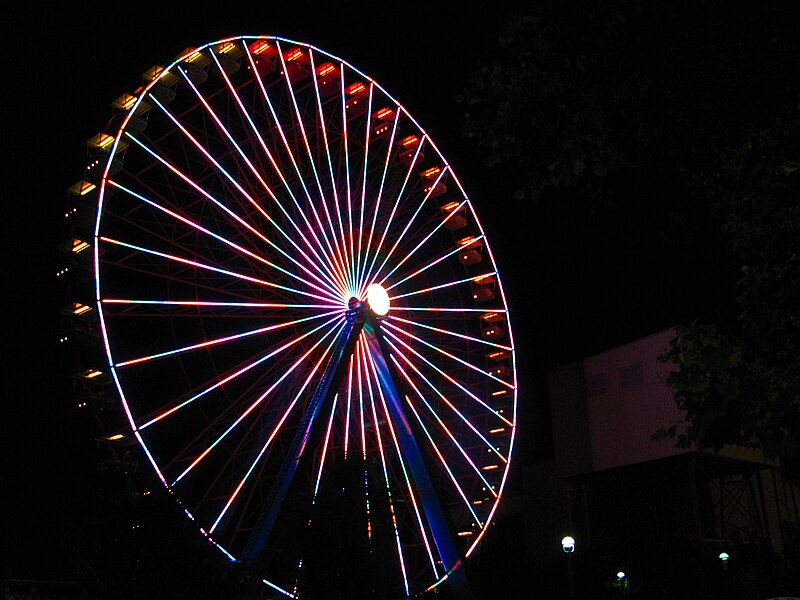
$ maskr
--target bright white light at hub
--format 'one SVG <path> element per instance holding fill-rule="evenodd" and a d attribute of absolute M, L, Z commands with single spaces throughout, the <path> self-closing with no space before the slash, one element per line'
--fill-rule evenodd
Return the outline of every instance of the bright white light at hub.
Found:
<path fill-rule="evenodd" d="M 376 315 L 383 316 L 388 313 L 390 305 L 389 297 L 386 291 L 381 285 L 376 283 L 367 287 L 367 300 L 370 307 Z"/>

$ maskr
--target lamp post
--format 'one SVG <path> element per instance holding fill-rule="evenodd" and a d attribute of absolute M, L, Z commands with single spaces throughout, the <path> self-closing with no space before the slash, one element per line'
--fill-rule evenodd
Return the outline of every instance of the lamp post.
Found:
<path fill-rule="evenodd" d="M 562 538 L 561 543 L 563 552 L 567 555 L 568 581 L 569 589 L 569 596 L 570 600 L 574 600 L 573 570 L 571 557 L 575 550 L 576 544 L 575 539 L 571 536 L 567 535 Z"/>
<path fill-rule="evenodd" d="M 616 574 L 616 578 L 614 586 L 622 595 L 627 592 L 629 585 L 629 581 L 626 573 L 620 570 Z"/>

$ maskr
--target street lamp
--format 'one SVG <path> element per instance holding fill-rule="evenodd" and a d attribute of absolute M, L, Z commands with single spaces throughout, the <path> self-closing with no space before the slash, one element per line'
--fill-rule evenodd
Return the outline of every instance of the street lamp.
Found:
<path fill-rule="evenodd" d="M 722 562 L 723 568 L 723 569 L 727 569 L 728 561 L 730 558 L 729 554 L 723 551 L 718 556 L 719 560 Z"/>
<path fill-rule="evenodd" d="M 568 579 L 569 589 L 569 596 L 570 600 L 574 600 L 574 589 L 573 578 L 572 555 L 575 551 L 576 544 L 575 539 L 571 536 L 567 535 L 562 538 L 561 543 L 563 552 L 567 554 Z"/>
<path fill-rule="evenodd" d="M 619 592 L 623 593 L 627 592 L 629 585 L 629 581 L 627 575 L 624 571 L 621 570 L 616 573 L 616 580 L 614 586 Z"/>

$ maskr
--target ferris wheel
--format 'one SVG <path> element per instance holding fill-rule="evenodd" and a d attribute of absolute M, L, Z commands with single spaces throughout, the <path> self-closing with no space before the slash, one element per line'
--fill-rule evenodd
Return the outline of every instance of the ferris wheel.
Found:
<path fill-rule="evenodd" d="M 515 435 L 517 393 L 514 344 L 501 280 L 484 230 L 452 167 L 414 118 L 376 82 L 345 61 L 312 46 L 273 36 L 240 36 L 188 49 L 171 63 L 147 70 L 143 87 L 116 100 L 116 117 L 91 142 L 102 155 L 75 192 L 98 194 L 93 246 L 97 311 L 111 375 L 132 432 L 161 481 L 208 540 L 274 596 L 295 598 L 346 597 L 348 582 L 366 581 L 399 597 L 414 597 L 461 575 L 461 561 L 472 554 L 494 520 L 508 475 Z"/>

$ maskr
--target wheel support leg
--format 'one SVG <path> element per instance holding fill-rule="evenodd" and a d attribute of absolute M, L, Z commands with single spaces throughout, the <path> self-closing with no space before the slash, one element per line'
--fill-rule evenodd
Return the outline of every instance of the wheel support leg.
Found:
<path fill-rule="evenodd" d="M 473 600 L 473 595 L 445 516 L 412 431 L 387 358 L 389 354 L 377 320 L 369 316 L 364 326 L 367 343 L 375 363 L 382 388 L 388 400 L 388 406 L 398 434 L 399 441 L 406 459 L 427 520 L 431 528 L 436 548 L 446 570 L 453 594 L 455 600 Z"/>
<path fill-rule="evenodd" d="M 268 566 L 269 558 L 265 548 L 308 441 L 310 437 L 319 411 L 339 385 L 344 373 L 344 366 L 354 349 L 356 341 L 363 326 L 363 312 L 358 308 L 347 313 L 347 320 L 339 335 L 331 357 L 314 392 L 276 480 L 265 503 L 254 530 L 242 555 L 241 561 L 246 566 L 244 598 L 248 600 L 260 597 L 262 589 L 261 579 L 265 573 Z"/>

